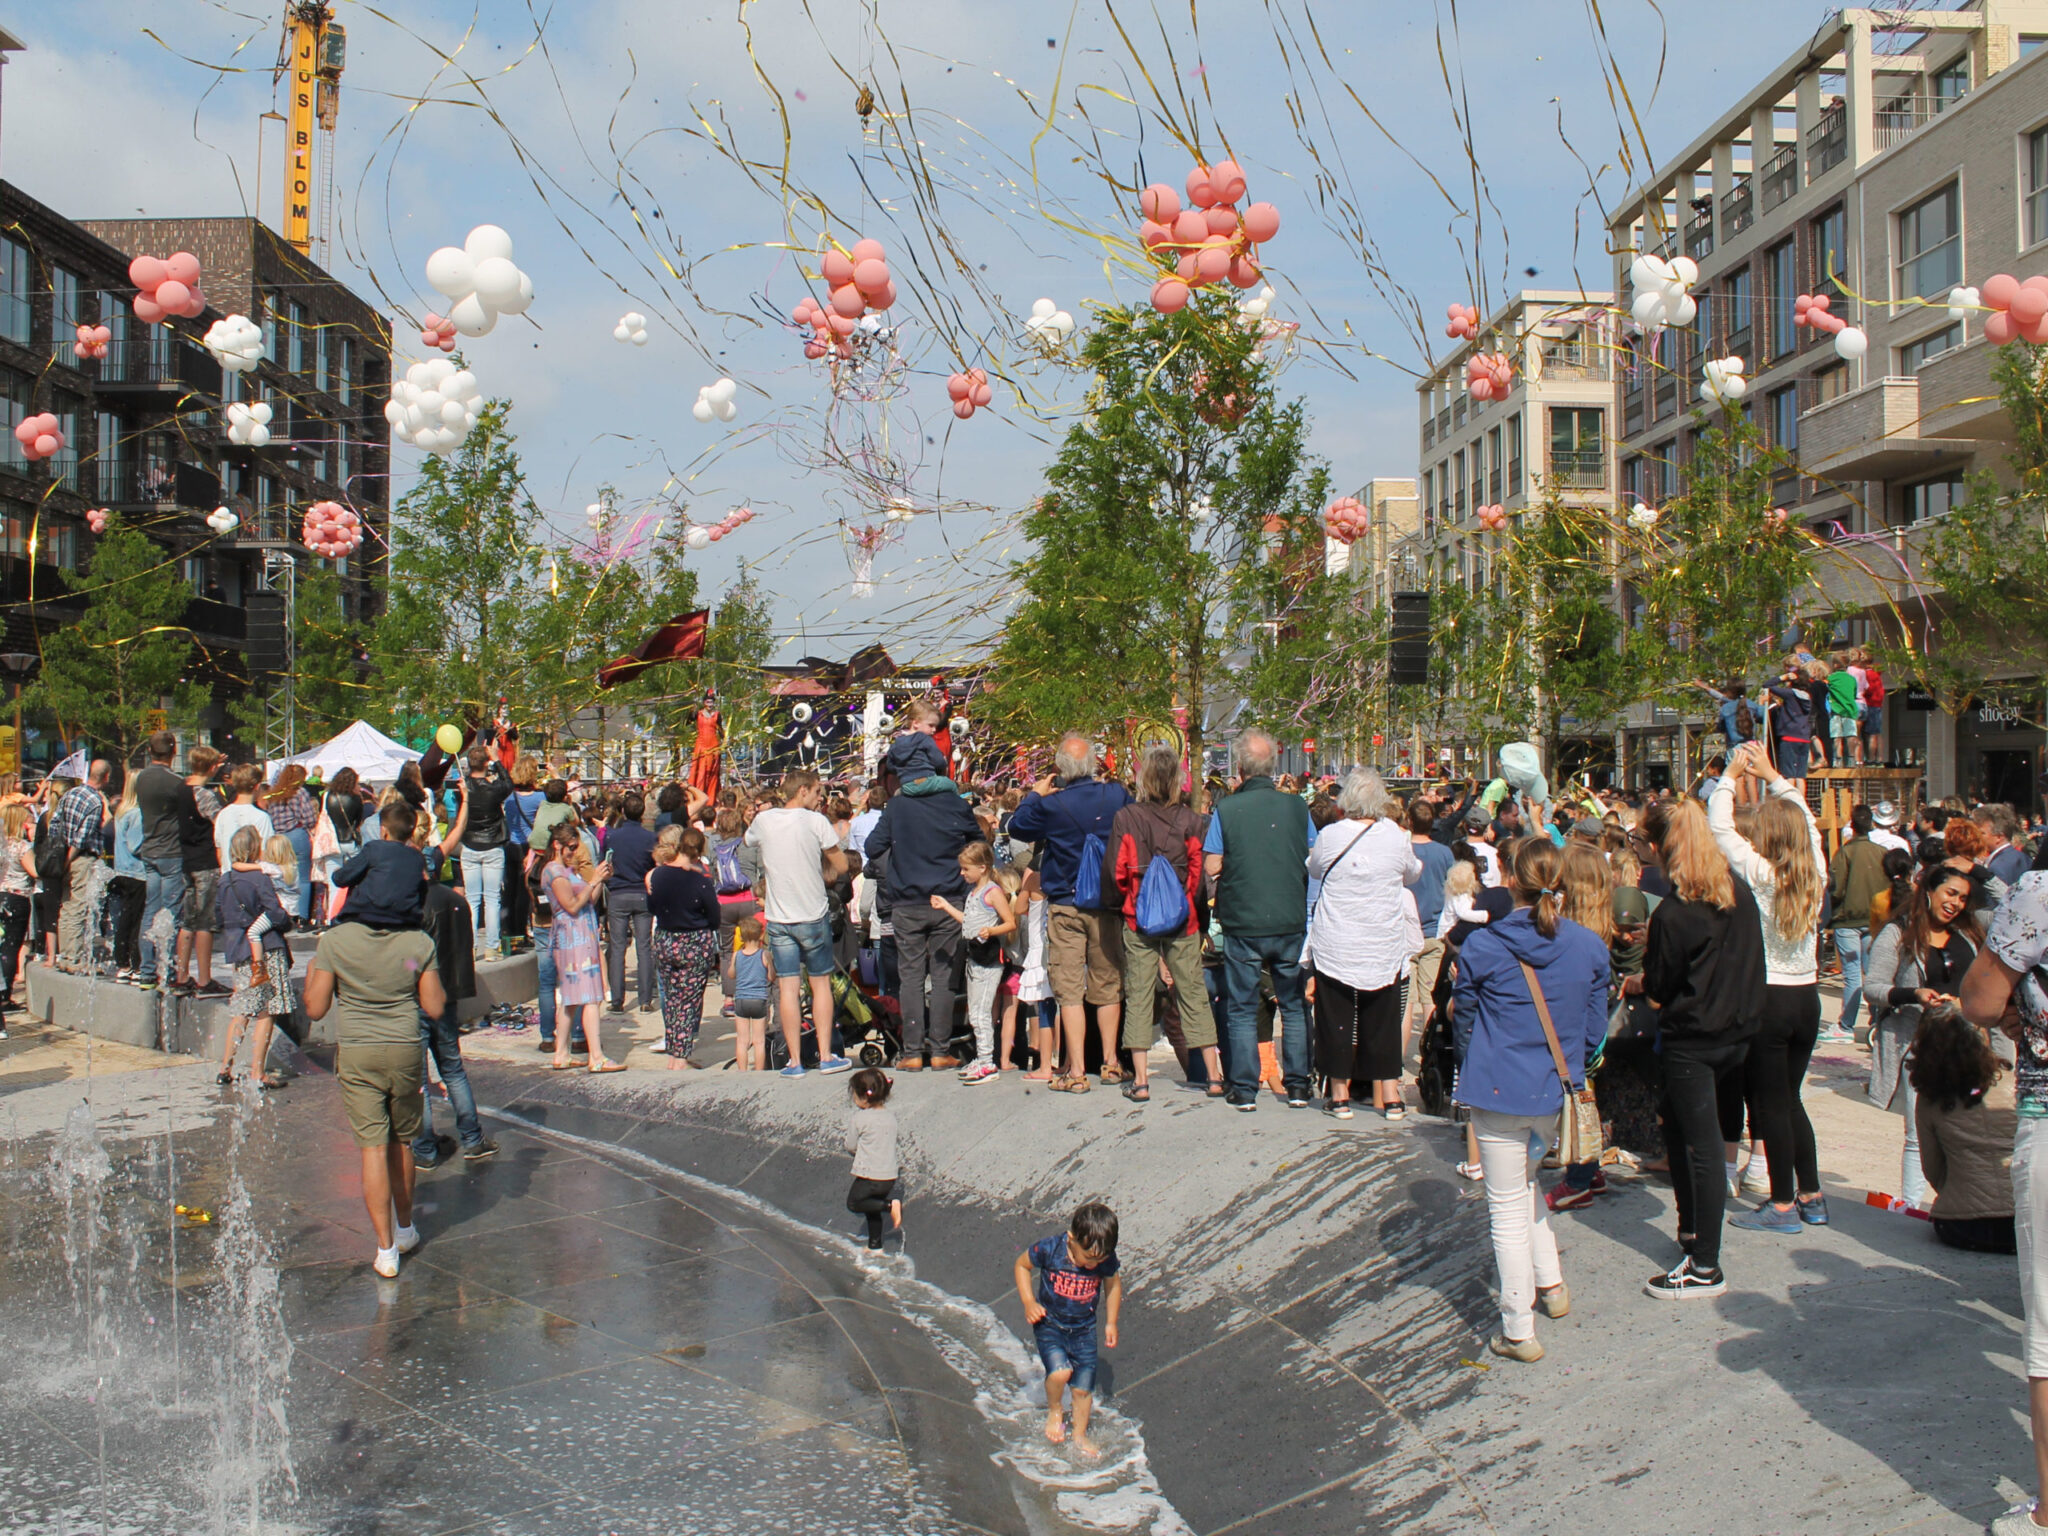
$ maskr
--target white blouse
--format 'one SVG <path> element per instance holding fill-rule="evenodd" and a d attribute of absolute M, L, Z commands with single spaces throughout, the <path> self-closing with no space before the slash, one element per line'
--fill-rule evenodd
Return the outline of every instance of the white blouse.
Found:
<path fill-rule="evenodd" d="M 1404 976 L 1424 941 L 1411 887 L 1424 871 L 1407 831 L 1389 818 L 1363 822 L 1345 819 L 1322 828 L 1306 860 L 1310 877 L 1323 882 L 1309 931 L 1308 947 L 1315 972 L 1355 988 L 1377 991 Z"/>
<path fill-rule="evenodd" d="M 1767 986 L 1792 986 L 1812 984 L 1817 980 L 1817 924 L 1800 938 L 1788 940 L 1779 935 L 1775 914 L 1775 873 L 1770 865 L 1736 829 L 1734 818 L 1735 793 L 1733 781 L 1723 777 L 1708 800 L 1708 821 L 1716 842 L 1737 877 L 1749 886 L 1758 908 L 1765 951 Z M 1824 882 L 1828 868 L 1817 825 L 1802 795 L 1784 778 L 1770 781 L 1765 792 L 1796 805 L 1806 822 L 1812 856 Z"/>

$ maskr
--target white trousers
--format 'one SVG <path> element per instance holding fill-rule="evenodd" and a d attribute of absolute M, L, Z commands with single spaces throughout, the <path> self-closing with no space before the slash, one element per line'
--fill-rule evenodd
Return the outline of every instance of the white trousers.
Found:
<path fill-rule="evenodd" d="M 1529 1340 L 1535 1332 L 1535 1291 L 1563 1283 L 1562 1269 L 1546 1202 L 1536 1178 L 1541 1162 L 1559 1129 L 1559 1115 L 1516 1116 L 1474 1109 L 1472 1119 L 1478 1145 L 1499 1279 L 1502 1332 L 1511 1341 Z"/>

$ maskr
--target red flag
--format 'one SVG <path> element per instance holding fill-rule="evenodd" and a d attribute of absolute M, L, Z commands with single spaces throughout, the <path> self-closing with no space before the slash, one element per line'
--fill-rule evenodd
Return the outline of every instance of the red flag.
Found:
<path fill-rule="evenodd" d="M 615 659 L 599 669 L 597 681 L 602 690 L 628 680 L 654 665 L 665 661 L 700 658 L 704 653 L 709 610 L 696 610 L 667 621 L 626 655 Z"/>

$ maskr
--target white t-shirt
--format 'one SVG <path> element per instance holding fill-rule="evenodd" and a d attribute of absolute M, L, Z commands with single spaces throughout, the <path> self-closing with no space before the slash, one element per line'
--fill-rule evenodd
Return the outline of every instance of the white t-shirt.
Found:
<path fill-rule="evenodd" d="M 820 858 L 826 851 L 839 848 L 842 843 L 831 822 L 819 812 L 784 806 L 761 811 L 744 836 L 746 844 L 758 849 L 765 888 L 764 917 L 769 923 L 804 923 L 826 918 L 829 909 Z"/>
<path fill-rule="evenodd" d="M 1887 849 L 1893 849 L 1910 854 L 1914 851 L 1909 842 L 1894 831 L 1883 827 L 1874 827 L 1868 837 L 1871 841 Z"/>
<path fill-rule="evenodd" d="M 1477 839 L 1468 842 L 1479 863 L 1482 888 L 1497 888 L 1500 884 L 1499 860 L 1497 851 L 1493 845 Z"/>
<path fill-rule="evenodd" d="M 266 841 L 274 834 L 274 826 L 268 813 L 254 804 L 229 804 L 218 814 L 213 823 L 213 833 L 221 869 L 228 869 L 232 862 L 229 851 L 234 833 L 246 825 L 257 828 L 260 838 Z"/>

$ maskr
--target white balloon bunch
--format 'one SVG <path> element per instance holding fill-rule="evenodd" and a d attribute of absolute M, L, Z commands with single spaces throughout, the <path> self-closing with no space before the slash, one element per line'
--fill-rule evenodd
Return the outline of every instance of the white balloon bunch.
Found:
<path fill-rule="evenodd" d="M 648 340 L 647 321 L 645 316 L 635 311 L 629 311 L 619 320 L 612 333 L 616 341 L 644 347 Z"/>
<path fill-rule="evenodd" d="M 461 444 L 476 423 L 481 406 L 481 389 L 473 373 L 442 357 L 411 365 L 402 379 L 393 382 L 384 415 L 401 441 L 445 457 Z"/>
<path fill-rule="evenodd" d="M 206 520 L 206 524 L 215 534 L 224 535 L 238 525 L 239 519 L 231 509 L 224 505 L 216 507 Z"/>
<path fill-rule="evenodd" d="M 231 402 L 226 408 L 229 441 L 234 445 L 259 449 L 268 446 L 271 440 L 269 424 L 272 419 L 272 408 L 265 402 Z"/>
<path fill-rule="evenodd" d="M 1026 330 L 1056 345 L 1065 341 L 1073 332 L 1075 324 L 1072 314 L 1058 308 L 1054 300 L 1046 296 L 1035 300 L 1030 316 L 1025 321 Z"/>
<path fill-rule="evenodd" d="M 736 399 L 737 383 L 729 377 L 701 387 L 696 401 L 692 408 L 692 415 L 697 421 L 707 423 L 715 419 L 728 423 L 735 419 L 737 412 Z"/>
<path fill-rule="evenodd" d="M 1744 375 L 1746 364 L 1744 358 L 1732 357 L 1707 361 L 1704 365 L 1705 377 L 1700 387 L 1699 398 L 1703 404 L 1725 406 L 1740 401 L 1748 392 L 1749 384 Z"/>
<path fill-rule="evenodd" d="M 916 513 L 916 506 L 909 498 L 898 496 L 889 499 L 885 504 L 883 514 L 885 522 L 895 522 L 908 523 L 914 520 Z"/>
<path fill-rule="evenodd" d="M 1841 358 L 1847 361 L 1854 361 L 1863 357 L 1867 352 L 1869 344 L 1867 334 L 1860 327 L 1848 326 L 1835 333 L 1833 340 L 1834 349 Z"/>
<path fill-rule="evenodd" d="M 1277 295 L 1275 290 L 1269 285 L 1264 285 L 1256 292 L 1238 300 L 1237 313 L 1248 321 L 1256 322 L 1266 317 Z"/>
<path fill-rule="evenodd" d="M 1631 264 L 1631 282 L 1637 293 L 1630 310 L 1636 321 L 1648 331 L 1691 324 L 1697 312 L 1697 304 L 1690 291 L 1699 276 L 1697 264 L 1689 257 L 1679 256 L 1667 261 L 1660 257 L 1646 253 L 1637 256 Z"/>
<path fill-rule="evenodd" d="M 204 344 L 225 371 L 238 374 L 253 371 L 266 356 L 262 328 L 243 314 L 231 314 L 211 325 L 203 338 Z"/>
<path fill-rule="evenodd" d="M 1980 288 L 1972 286 L 1957 286 L 1952 289 L 1947 300 L 1948 317 L 1953 320 L 1962 320 L 1971 312 L 1983 308 Z"/>
<path fill-rule="evenodd" d="M 495 225 L 481 225 L 470 231 L 462 247 L 440 247 L 426 260 L 425 277 L 434 289 L 454 301 L 446 316 L 463 335 L 475 337 L 490 333 L 501 314 L 517 315 L 525 312 L 535 295 L 531 280 L 512 260 L 513 242 L 508 233 Z"/>
<path fill-rule="evenodd" d="M 1653 528 L 1661 515 L 1658 510 L 1638 501 L 1627 514 L 1627 520 L 1630 526 L 1642 530 Z"/>

